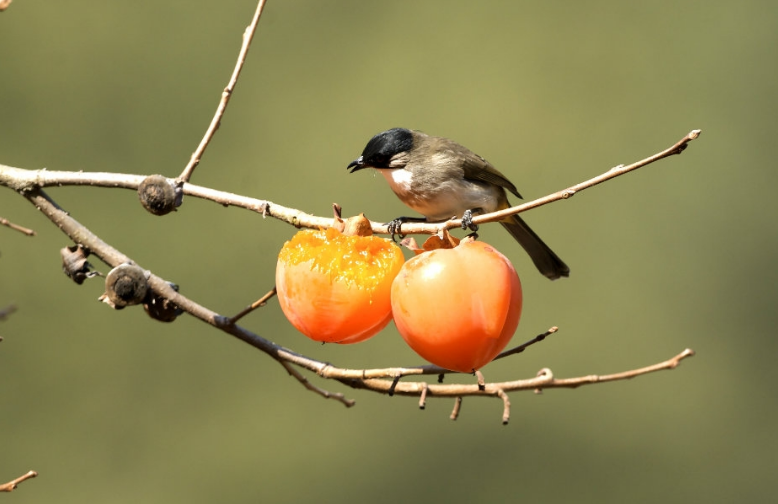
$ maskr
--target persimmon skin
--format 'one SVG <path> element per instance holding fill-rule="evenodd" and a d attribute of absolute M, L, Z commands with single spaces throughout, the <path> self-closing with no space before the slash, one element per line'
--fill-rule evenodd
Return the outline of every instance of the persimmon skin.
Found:
<path fill-rule="evenodd" d="M 279 256 L 276 272 L 276 286 L 280 305 L 287 318 L 297 330 L 315 341 L 346 344 L 361 342 L 375 335 L 391 321 L 391 283 L 404 262 L 403 254 L 397 246 L 385 239 L 374 237 L 346 236 L 334 229 L 318 231 L 300 231 L 293 239 L 286 243 Z"/>
<path fill-rule="evenodd" d="M 508 259 L 490 245 L 480 241 L 471 241 L 450 249 L 438 249 L 423 253 L 407 261 L 393 282 L 391 299 L 393 317 L 398 330 L 409 346 L 424 359 L 446 369 L 467 373 L 477 370 L 493 360 L 507 345 L 517 328 L 522 309 L 522 293 L 519 277 Z"/>

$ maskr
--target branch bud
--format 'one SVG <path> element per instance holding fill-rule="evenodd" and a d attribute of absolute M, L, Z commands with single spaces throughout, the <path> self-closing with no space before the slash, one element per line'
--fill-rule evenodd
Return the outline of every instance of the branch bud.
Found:
<path fill-rule="evenodd" d="M 126 306 L 135 305 L 142 303 L 146 297 L 148 290 L 148 274 L 141 268 L 134 264 L 125 263 L 116 267 L 109 272 L 106 278 L 105 287 L 106 291 L 99 299 L 116 309 L 120 309 Z"/>
<path fill-rule="evenodd" d="M 181 191 L 176 189 L 175 185 L 162 175 L 150 175 L 145 178 L 138 187 L 138 192 L 139 198 L 143 207 L 152 214 L 160 216 L 165 215 L 175 210 L 181 203 L 181 197 L 177 194 Z"/>

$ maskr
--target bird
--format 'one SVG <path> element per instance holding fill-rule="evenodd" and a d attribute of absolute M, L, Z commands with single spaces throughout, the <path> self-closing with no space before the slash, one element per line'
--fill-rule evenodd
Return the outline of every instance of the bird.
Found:
<path fill-rule="evenodd" d="M 347 166 L 351 173 L 371 167 L 382 174 L 395 194 L 405 205 L 424 216 L 424 218 L 399 217 L 388 224 L 391 234 L 400 234 L 402 222 L 441 222 L 454 218 L 462 218 L 462 227 L 476 231 L 477 227 L 472 222 L 472 215 L 492 212 L 511 207 L 505 190 L 522 199 L 515 185 L 485 159 L 452 140 L 404 128 L 393 128 L 375 135 L 369 140 L 361 155 Z M 498 221 L 526 251 L 539 271 L 551 280 L 569 276 L 569 268 L 518 215 L 512 215 Z"/>

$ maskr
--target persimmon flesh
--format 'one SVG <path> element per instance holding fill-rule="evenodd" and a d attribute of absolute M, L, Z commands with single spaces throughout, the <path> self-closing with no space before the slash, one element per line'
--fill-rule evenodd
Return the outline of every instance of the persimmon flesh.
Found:
<path fill-rule="evenodd" d="M 391 283 L 405 261 L 401 251 L 392 241 L 373 236 L 347 236 L 332 228 L 324 230 L 302 230 L 286 243 L 279 254 L 276 273 L 276 286 L 280 305 L 287 318 L 296 329 L 315 341 L 337 343 L 356 343 L 370 338 L 386 326 L 391 319 Z"/>
<path fill-rule="evenodd" d="M 522 295 L 519 277 L 508 259 L 490 245 L 480 241 L 463 242 L 452 249 L 438 249 L 422 253 L 406 262 L 392 284 L 392 313 L 398 330 L 410 347 L 424 359 L 443 368 L 468 373 L 479 369 L 491 361 L 505 348 L 517 328 L 522 308 Z"/>

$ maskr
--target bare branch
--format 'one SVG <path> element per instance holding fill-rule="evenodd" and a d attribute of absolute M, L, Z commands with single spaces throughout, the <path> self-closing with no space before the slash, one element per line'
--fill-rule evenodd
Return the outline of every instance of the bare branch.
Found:
<path fill-rule="evenodd" d="M 355 405 L 355 401 L 347 398 L 341 393 L 333 393 L 311 384 L 309 380 L 298 371 L 289 363 L 284 361 L 280 361 L 281 365 L 287 370 L 289 374 L 296 378 L 305 388 L 318 394 L 325 398 L 337 400 L 347 407 L 351 407 Z"/>
<path fill-rule="evenodd" d="M 502 420 L 503 425 L 507 425 L 509 421 L 510 417 L 510 408 L 511 404 L 508 395 L 501 389 L 497 389 L 497 396 L 501 398 L 503 401 L 504 406 Z"/>
<path fill-rule="evenodd" d="M 265 0 L 259 0 L 254 16 L 250 24 L 244 32 L 242 45 L 240 49 L 237 61 L 229 82 L 223 91 L 219 104 L 212 120 L 203 138 L 195 151 L 192 155 L 190 161 L 177 179 L 182 183 L 189 181 L 195 168 L 199 163 L 205 150 L 219 127 L 225 111 L 236 85 L 246 58 L 247 53 L 255 32 L 265 4 Z"/>
<path fill-rule="evenodd" d="M 456 398 L 455 396 L 455 401 L 454 406 L 450 415 L 450 419 L 452 420 L 456 420 L 458 419 L 461 408 L 462 401 L 462 397 L 458 396 Z"/>
<path fill-rule="evenodd" d="M 568 199 L 579 192 L 621 175 L 625 174 L 670 156 L 682 153 L 691 141 L 697 139 L 702 131 L 696 128 L 686 135 L 672 146 L 660 152 L 639 161 L 626 166 L 622 165 L 617 166 L 602 174 L 563 190 L 518 206 L 479 216 L 472 219 L 474 224 L 478 224 L 499 221 L 510 215 L 516 214 L 560 200 Z M 457 219 L 446 223 L 446 229 L 461 226 L 461 220 Z M 406 231 L 405 224 L 402 231 Z"/>
<path fill-rule="evenodd" d="M 550 369 L 545 368 L 534 378 L 492 383 L 486 383 L 483 390 L 477 384 L 426 384 L 428 397 L 485 396 L 495 396 L 500 389 L 506 392 L 541 389 L 562 388 L 575 388 L 585 385 L 628 379 L 647 374 L 656 371 L 674 369 L 683 359 L 693 356 L 694 352 L 689 348 L 679 354 L 665 361 L 646 367 L 608 375 L 591 375 L 573 378 L 556 379 Z M 366 379 L 362 380 L 348 379 L 338 379 L 355 388 L 362 388 L 378 392 L 386 393 L 393 382 L 388 379 Z M 421 382 L 399 382 L 394 389 L 395 395 L 419 396 L 423 387 Z M 333 368 L 333 374 L 337 374 L 337 368 Z"/>
<path fill-rule="evenodd" d="M 80 185 L 122 188 L 136 190 L 145 177 L 140 175 L 105 173 L 63 172 L 43 170 L 28 170 L 0 165 L 0 184 L 21 192 L 38 187 Z M 270 216 L 299 228 L 317 228 L 328 227 L 332 224 L 332 218 L 312 215 L 293 208 L 286 207 L 269 201 L 212 189 L 187 183 L 182 186 L 183 194 L 212 201 L 224 206 L 234 206 L 260 213 L 264 216 Z M 547 196 L 542 197 L 524 204 L 499 211 L 474 217 L 472 222 L 479 224 L 501 220 L 504 216 L 521 213 L 552 202 L 567 199 L 578 192 L 682 151 L 686 145 L 700 135 L 700 130 L 694 130 L 669 148 L 647 158 L 627 166 L 616 167 L 598 176 Z M 461 221 L 457 219 L 439 223 L 405 223 L 402 228 L 404 234 L 434 234 L 460 226 Z M 382 223 L 371 221 L 372 232 L 376 234 L 389 234 L 387 226 Z"/>
<path fill-rule="evenodd" d="M 419 408 L 423 410 L 426 406 L 426 400 L 428 388 L 428 387 L 425 381 L 424 383 L 420 394 L 419 404 Z"/>
<path fill-rule="evenodd" d="M 27 480 L 38 476 L 37 472 L 31 470 L 27 473 L 15 479 L 3 484 L 0 484 L 0 492 L 10 492 L 16 489 L 19 484 Z"/>
<path fill-rule="evenodd" d="M 28 236 L 35 236 L 36 232 L 35 231 L 15 224 L 4 218 L 0 217 L 0 225 L 8 227 L 12 229 L 20 232 Z"/>
<path fill-rule="evenodd" d="M 228 320 L 228 324 L 232 325 L 236 323 L 240 319 L 252 311 L 256 309 L 265 305 L 269 299 L 276 295 L 277 291 L 275 285 L 271 290 L 259 299 L 250 305 L 245 308 L 240 312 L 232 317 Z"/>
<path fill-rule="evenodd" d="M 493 360 L 497 360 L 505 357 L 523 352 L 526 348 L 536 343 L 543 341 L 548 336 L 557 332 L 559 328 L 554 325 L 545 332 L 540 334 L 532 339 L 518 346 L 508 350 L 504 351 L 494 358 Z"/>

